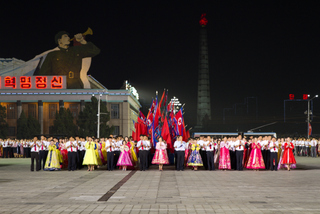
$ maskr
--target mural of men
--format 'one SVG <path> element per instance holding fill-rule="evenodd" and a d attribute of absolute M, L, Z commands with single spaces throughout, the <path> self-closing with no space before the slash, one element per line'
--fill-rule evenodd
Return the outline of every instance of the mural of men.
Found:
<path fill-rule="evenodd" d="M 58 45 L 59 50 L 53 51 L 48 54 L 43 63 L 40 69 L 35 72 L 34 75 L 65 75 L 67 78 L 67 89 L 81 89 L 85 87 L 80 77 L 80 73 L 82 66 L 82 62 L 83 58 L 93 57 L 100 53 L 100 49 L 95 46 L 92 42 L 87 42 L 81 33 L 75 35 L 74 37 L 77 42 L 82 45 L 70 47 L 70 39 L 69 34 L 65 31 L 61 31 L 55 35 L 55 41 Z"/>

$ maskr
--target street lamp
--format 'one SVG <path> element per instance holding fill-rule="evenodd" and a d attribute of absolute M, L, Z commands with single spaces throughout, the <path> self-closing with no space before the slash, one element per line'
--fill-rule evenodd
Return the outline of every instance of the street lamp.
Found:
<path fill-rule="evenodd" d="M 318 95 L 315 95 L 313 98 L 309 99 L 308 100 L 307 118 L 307 136 L 309 140 L 310 134 L 309 136 L 310 122 L 311 122 L 310 119 L 310 101 L 313 100 L 313 99 L 318 97 Z M 310 95 L 307 96 L 310 97 Z M 311 113 L 312 115 L 312 112 Z"/>
<path fill-rule="evenodd" d="M 99 140 L 100 134 L 100 100 L 102 96 L 102 94 L 99 94 L 98 99 L 98 106 L 97 121 L 97 137 Z M 94 96 L 94 94 L 91 95 Z"/>

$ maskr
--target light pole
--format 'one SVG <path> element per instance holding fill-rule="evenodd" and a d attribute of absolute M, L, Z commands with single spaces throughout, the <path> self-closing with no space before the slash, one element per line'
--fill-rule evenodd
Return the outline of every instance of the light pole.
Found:
<path fill-rule="evenodd" d="M 97 121 L 97 137 L 99 140 L 100 134 L 100 100 L 102 96 L 102 94 L 99 94 L 98 99 L 98 106 Z M 94 96 L 94 94 L 91 95 Z"/>
<path fill-rule="evenodd" d="M 307 118 L 307 134 L 308 140 L 310 136 L 309 133 L 310 121 L 311 123 L 310 118 L 310 101 L 313 100 L 313 99 L 318 97 L 318 95 L 315 95 L 313 98 L 309 99 L 308 100 Z M 312 111 L 311 114 L 313 114 Z M 309 94 L 308 97 L 310 96 Z"/>

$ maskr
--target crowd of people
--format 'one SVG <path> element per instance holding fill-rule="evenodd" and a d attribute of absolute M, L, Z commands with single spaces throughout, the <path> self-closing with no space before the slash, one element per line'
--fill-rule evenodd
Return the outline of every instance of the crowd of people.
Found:
<path fill-rule="evenodd" d="M 31 158 L 31 171 L 38 170 L 54 171 L 64 169 L 71 171 L 81 169 L 87 164 L 87 171 L 92 171 L 102 166 L 107 166 L 107 170 L 111 171 L 115 169 L 127 170 L 138 169 L 142 171 L 148 170 L 151 164 L 159 165 L 159 170 L 162 171 L 164 165 L 170 164 L 168 153 L 171 153 L 162 137 L 159 137 L 155 146 L 151 143 L 149 137 L 141 135 L 139 142 L 133 141 L 132 137 L 125 137 L 119 136 L 115 137 L 111 135 L 107 138 L 96 139 L 92 137 L 81 138 L 77 137 L 63 138 L 59 139 L 51 137 L 46 139 L 43 135 L 39 140 L 36 136 L 33 140 L 22 140 L 0 139 L 0 152 L 3 158 L 13 157 L 18 158 L 18 157 Z M 290 170 L 296 167 L 295 155 L 300 156 L 304 156 L 317 157 L 320 152 L 320 142 L 316 139 L 297 139 L 283 138 L 277 139 L 271 136 L 242 138 L 241 134 L 237 137 L 212 138 L 211 136 L 200 136 L 200 138 L 190 138 L 187 143 L 182 140 L 182 136 L 177 136 L 174 146 L 174 162 L 176 170 L 183 171 L 186 167 L 196 171 L 200 168 L 207 170 L 240 170 L 247 169 L 258 170 L 262 169 L 271 170 L 276 170 L 283 168 Z M 33 166 L 35 161 L 36 167 Z"/>

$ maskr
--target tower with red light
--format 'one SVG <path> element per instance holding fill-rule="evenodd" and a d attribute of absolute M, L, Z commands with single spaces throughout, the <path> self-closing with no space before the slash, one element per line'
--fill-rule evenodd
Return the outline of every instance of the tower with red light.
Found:
<path fill-rule="evenodd" d="M 198 79 L 198 86 L 197 109 L 197 125 L 196 127 L 200 129 L 203 127 L 203 121 L 206 120 L 211 120 L 211 111 L 210 92 L 209 69 L 208 52 L 207 31 L 206 26 L 208 22 L 206 18 L 206 14 L 205 13 L 201 15 L 201 17 L 199 23 L 201 27 L 200 32 L 199 56 Z"/>

